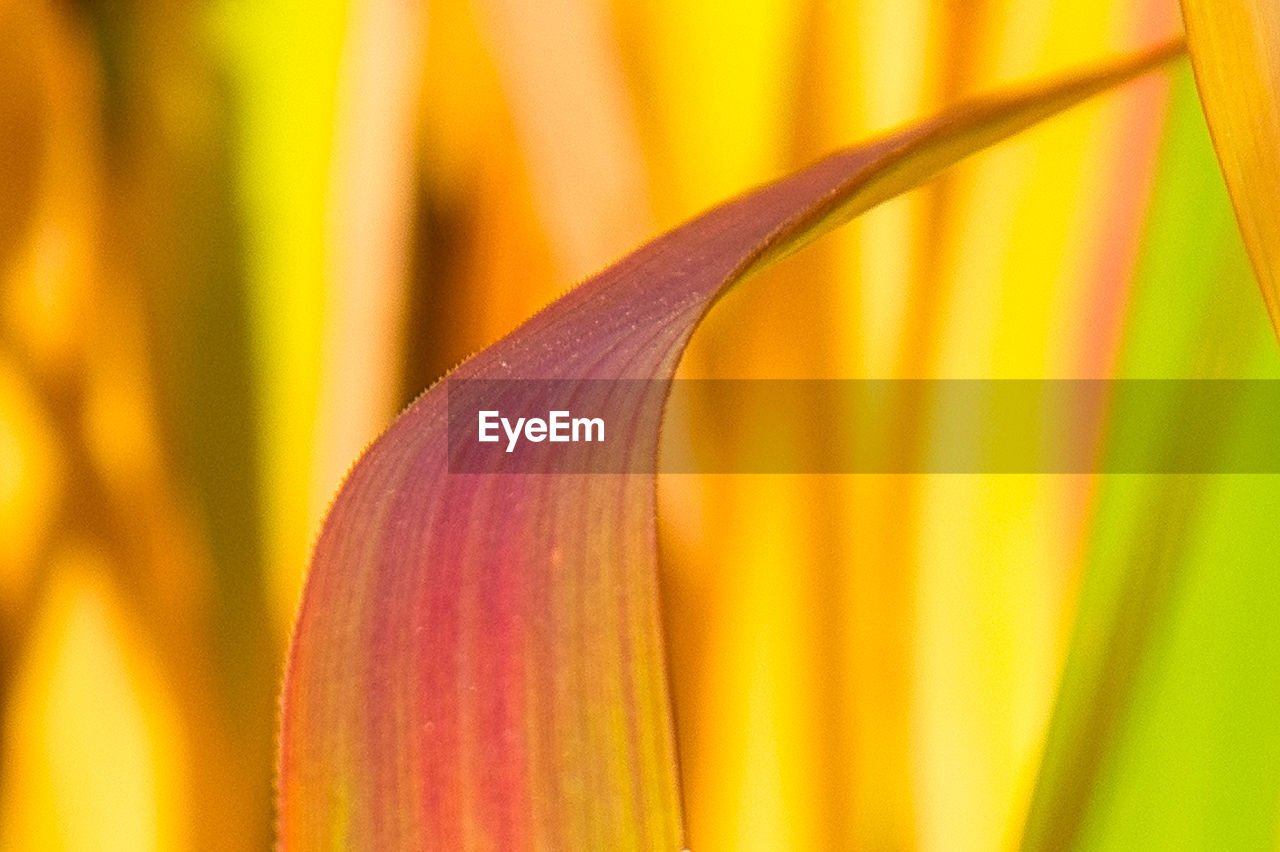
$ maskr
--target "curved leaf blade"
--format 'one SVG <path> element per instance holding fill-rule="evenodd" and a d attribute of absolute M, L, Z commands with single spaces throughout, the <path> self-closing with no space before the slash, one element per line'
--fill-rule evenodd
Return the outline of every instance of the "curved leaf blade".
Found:
<path fill-rule="evenodd" d="M 1188 47 L 1202 105 L 1243 238 L 1260 285 L 1273 326 L 1280 335 L 1280 211 L 1275 203 L 1280 194 L 1280 8 L 1271 0 L 1240 0 L 1226 3 L 1215 0 L 1181 0 Z"/>
<path fill-rule="evenodd" d="M 317 542 L 292 644 L 283 695 L 279 788 L 280 842 L 285 847 L 468 849 L 578 848 L 679 849 L 683 841 L 675 755 L 657 605 L 653 477 L 646 475 L 448 474 L 447 384 L 438 384 L 421 397 L 360 458 L 335 500 Z M 1179 54 L 1177 42 L 1045 84 L 975 101 L 856 148 L 838 152 L 787 178 L 751 191 L 671 231 L 561 297 L 498 343 L 465 362 L 451 374 L 454 379 L 669 379 L 694 328 L 715 300 L 737 281 L 874 205 L 914 187 L 963 157 Z M 642 398 L 617 415 L 635 452 L 653 459 L 661 408 Z"/>

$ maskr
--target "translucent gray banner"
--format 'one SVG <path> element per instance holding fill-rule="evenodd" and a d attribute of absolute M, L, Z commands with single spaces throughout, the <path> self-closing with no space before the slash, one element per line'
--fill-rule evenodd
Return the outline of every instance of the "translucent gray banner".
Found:
<path fill-rule="evenodd" d="M 687 473 L 1280 473 L 1280 380 L 684 380 L 675 382 L 579 380 L 453 380 L 449 380 L 449 471 L 457 473 Z M 651 435 L 658 424 L 664 429 L 660 452 L 640 436 Z"/>

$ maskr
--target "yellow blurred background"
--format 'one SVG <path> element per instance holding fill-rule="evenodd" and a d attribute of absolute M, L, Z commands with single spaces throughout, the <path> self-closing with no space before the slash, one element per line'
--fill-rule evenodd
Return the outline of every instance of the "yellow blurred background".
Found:
<path fill-rule="evenodd" d="M 706 206 L 842 146 L 970 95 L 1153 43 L 1180 30 L 1176 0 L 741 0 L 737 2 L 442 0 L 0 0 L 0 849 L 257 849 L 271 844 L 273 744 L 281 664 L 312 538 L 345 469 L 398 410 L 460 359 L 497 338 L 573 282 Z M 1018 844 L 1070 639 L 1094 482 L 1089 477 L 666 477 L 660 483 L 661 565 L 690 840 L 694 850 L 993 849 Z M 884 206 L 744 287 L 715 310 L 685 360 L 684 375 L 714 377 L 1107 377 L 1116 371 L 1141 230 L 1156 176 L 1171 79 L 1189 85 L 1183 71 L 1147 78 L 975 157 L 938 182 Z"/>

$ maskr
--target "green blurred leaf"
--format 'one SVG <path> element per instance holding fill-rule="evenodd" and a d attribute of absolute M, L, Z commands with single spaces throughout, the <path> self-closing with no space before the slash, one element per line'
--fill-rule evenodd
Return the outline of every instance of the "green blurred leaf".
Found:
<path fill-rule="evenodd" d="M 1109 475 L 1100 481 L 1075 631 L 1023 840 L 1023 849 L 1254 849 L 1274 846 L 1280 787 L 1280 678 L 1273 663 L 1280 655 L 1280 589 L 1274 576 L 1280 533 L 1269 508 L 1280 504 L 1280 478 L 1267 475 Z M 1213 153 L 1189 77 L 1182 76 L 1175 94 L 1156 197 L 1146 232 L 1120 367 L 1124 378 L 1280 378 L 1280 356 L 1253 295 L 1249 264 L 1232 219 L 1230 204 L 1213 168 Z M 1274 429 L 1274 424 L 1249 424 L 1251 430 Z"/>

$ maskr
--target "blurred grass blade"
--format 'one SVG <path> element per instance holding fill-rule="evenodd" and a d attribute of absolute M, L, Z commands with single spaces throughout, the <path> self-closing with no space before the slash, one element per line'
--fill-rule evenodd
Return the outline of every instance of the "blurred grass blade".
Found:
<path fill-rule="evenodd" d="M 1239 224 L 1274 327 L 1280 334 L 1280 210 L 1275 199 L 1280 198 L 1280 7 L 1272 0 L 1181 0 L 1188 44 L 1200 98 Z"/>
<path fill-rule="evenodd" d="M 446 384 L 419 398 L 361 458 L 340 491 L 318 539 L 294 635 L 283 696 L 279 789 L 280 842 L 284 847 L 381 849 L 679 849 L 684 839 L 657 606 L 653 477 L 642 475 L 448 474 Z M 1177 42 L 1049 83 L 979 100 L 853 149 L 838 152 L 785 179 L 749 192 L 660 237 L 554 302 L 497 344 L 466 361 L 451 376 L 456 379 L 669 379 L 693 330 L 713 302 L 738 280 L 876 204 L 914 187 L 957 160 L 1180 53 Z M 634 452 L 653 458 L 660 412 L 643 401 L 613 416 Z"/>
<path fill-rule="evenodd" d="M 1280 824 L 1280 727 L 1280 669 L 1258 663 L 1280 657 L 1280 588 L 1273 579 L 1280 536 L 1273 509 L 1280 497 L 1280 477 L 1252 474 L 1204 476 L 1136 475 L 1098 478 L 1072 643 L 1058 692 L 1021 846 L 1022 850 L 1273 849 Z M 1280 378 L 1280 357 L 1271 328 L 1257 307 L 1250 265 L 1222 182 L 1213 170 L 1214 154 L 1189 74 L 1178 74 L 1155 192 L 1144 233 L 1117 370 L 1119 378 Z"/>
<path fill-rule="evenodd" d="M 21 4 L 0 1 L 0 29 L 6 36 L 0 43 L 0 150 L 3 154 L 0 158 L 0 270 L 4 269 L 10 251 L 19 240 L 34 211 L 47 132 L 40 97 L 41 85 L 37 76 L 36 41 L 37 24 L 30 10 Z"/>

